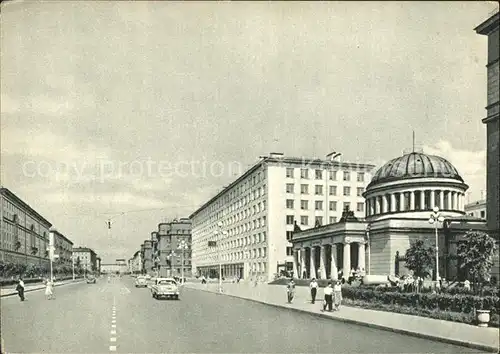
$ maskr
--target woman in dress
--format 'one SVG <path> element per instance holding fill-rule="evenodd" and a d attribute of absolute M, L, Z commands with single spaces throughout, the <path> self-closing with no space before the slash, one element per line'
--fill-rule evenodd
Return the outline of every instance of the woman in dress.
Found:
<path fill-rule="evenodd" d="M 334 298 L 335 308 L 336 310 L 340 310 L 340 308 L 342 300 L 341 285 L 340 281 L 336 281 L 334 286 L 333 289 Z"/>
<path fill-rule="evenodd" d="M 46 295 L 48 300 L 50 300 L 54 298 L 53 295 L 53 284 L 51 280 L 49 278 L 46 282 L 46 284 L 45 295 Z"/>

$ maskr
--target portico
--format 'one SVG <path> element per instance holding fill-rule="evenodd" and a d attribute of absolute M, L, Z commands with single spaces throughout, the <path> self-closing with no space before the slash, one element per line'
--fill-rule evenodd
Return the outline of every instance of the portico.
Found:
<path fill-rule="evenodd" d="M 346 210 L 340 222 L 294 233 L 292 241 L 294 248 L 293 260 L 294 274 L 301 278 L 333 279 L 348 278 L 352 269 L 364 271 L 366 268 L 365 260 L 366 246 L 365 236 L 366 230 L 366 223 L 360 221 L 353 216 L 353 212 Z"/>

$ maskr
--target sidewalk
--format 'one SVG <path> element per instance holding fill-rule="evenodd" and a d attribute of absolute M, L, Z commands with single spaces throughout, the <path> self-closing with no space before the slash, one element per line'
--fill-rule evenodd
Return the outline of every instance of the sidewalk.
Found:
<path fill-rule="evenodd" d="M 14 284 L 4 288 L 0 289 L 0 297 L 4 297 L 17 295 L 18 293 L 15 289 L 16 285 L 18 284 Z M 25 285 L 25 293 L 33 291 L 45 289 L 45 285 L 42 283 L 38 283 L 34 284 L 29 284 Z M 59 282 L 55 282 L 55 287 L 69 284 L 76 283 L 84 281 L 85 280 L 80 278 L 73 281 L 72 279 Z"/>
<path fill-rule="evenodd" d="M 409 315 L 343 306 L 339 312 L 322 312 L 322 291 L 318 290 L 318 298 L 316 304 L 310 304 L 309 287 L 296 287 L 296 295 L 292 304 L 288 304 L 286 300 L 286 291 L 284 286 L 263 284 L 254 285 L 247 282 L 238 284 L 223 283 L 223 295 L 236 297 L 294 311 L 303 312 L 341 321 L 390 331 L 472 348 L 492 352 L 498 352 L 499 342 L 499 328 L 481 328 L 466 324 Z M 217 293 L 219 284 L 186 283 L 184 287 Z"/>

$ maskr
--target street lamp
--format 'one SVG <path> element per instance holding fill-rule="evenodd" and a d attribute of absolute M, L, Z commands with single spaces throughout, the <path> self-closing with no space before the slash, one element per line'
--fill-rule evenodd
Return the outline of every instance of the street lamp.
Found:
<path fill-rule="evenodd" d="M 371 226 L 369 223 L 366 227 L 366 239 L 368 251 L 368 257 L 367 270 L 367 274 L 370 275 L 371 273 L 371 244 L 370 246 L 371 241 L 370 236 Z"/>
<path fill-rule="evenodd" d="M 181 250 L 181 264 L 182 262 L 181 269 L 181 284 L 185 283 L 184 282 L 184 253 L 189 247 L 189 246 L 185 240 L 182 240 L 179 245 L 177 249 Z"/>
<path fill-rule="evenodd" d="M 436 279 L 434 280 L 438 281 L 439 279 L 439 262 L 438 241 L 438 223 L 442 222 L 444 221 L 444 217 L 439 213 L 439 209 L 436 205 L 433 209 L 433 213 L 430 215 L 429 222 L 430 224 L 434 224 L 435 228 L 435 248 L 436 256 L 435 254 L 436 260 Z"/>
<path fill-rule="evenodd" d="M 165 257 L 169 259 L 170 259 L 171 267 L 171 275 L 173 278 L 174 268 L 173 263 L 173 259 L 176 255 L 177 254 L 173 251 L 175 250 L 171 250 L 170 254 Z"/>
<path fill-rule="evenodd" d="M 220 240 L 222 239 L 223 235 L 227 235 L 227 232 L 222 230 L 223 223 L 219 221 L 217 224 L 219 230 L 215 230 L 214 233 L 216 237 L 216 241 L 217 255 L 219 266 L 219 292 L 222 292 L 222 274 L 221 253 L 221 247 Z"/>

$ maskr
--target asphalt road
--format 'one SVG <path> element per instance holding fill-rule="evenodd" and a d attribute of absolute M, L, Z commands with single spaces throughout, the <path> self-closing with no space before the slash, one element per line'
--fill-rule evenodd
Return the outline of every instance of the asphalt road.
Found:
<path fill-rule="evenodd" d="M 56 288 L 56 299 L 51 301 L 46 300 L 42 291 L 27 293 L 28 301 L 21 303 L 17 297 L 1 298 L 2 335 L 7 353 L 101 353 L 111 352 L 124 353 L 352 353 L 480 353 L 470 349 L 339 322 L 276 308 L 243 300 L 190 289 L 182 289 L 180 301 L 152 299 L 149 288 L 135 289 L 132 277 L 115 278 L 109 283 L 103 278 L 96 284 L 75 284 Z"/>

